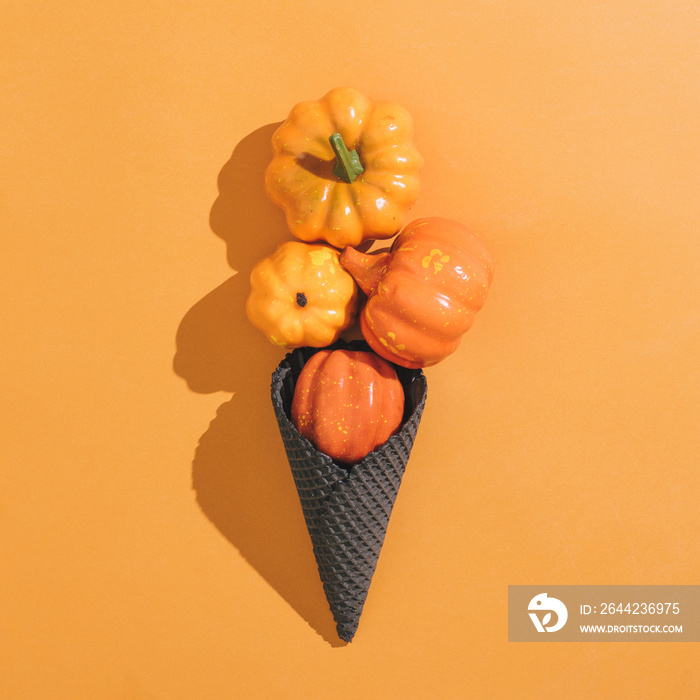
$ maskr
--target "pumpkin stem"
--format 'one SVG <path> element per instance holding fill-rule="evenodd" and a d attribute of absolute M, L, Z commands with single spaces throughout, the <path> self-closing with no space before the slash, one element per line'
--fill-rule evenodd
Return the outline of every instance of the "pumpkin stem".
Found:
<path fill-rule="evenodd" d="M 391 252 L 384 252 L 372 254 L 368 254 L 362 253 L 351 247 L 346 247 L 341 254 L 339 258 L 340 262 L 343 266 L 352 276 L 363 291 L 369 296 L 377 287 L 380 281 L 387 269 L 391 256 Z"/>
<path fill-rule="evenodd" d="M 357 176 L 364 172 L 364 168 L 361 163 L 356 150 L 349 151 L 340 133 L 336 132 L 329 137 L 330 144 L 336 156 L 335 165 L 333 169 L 333 174 L 346 183 L 353 183 Z"/>

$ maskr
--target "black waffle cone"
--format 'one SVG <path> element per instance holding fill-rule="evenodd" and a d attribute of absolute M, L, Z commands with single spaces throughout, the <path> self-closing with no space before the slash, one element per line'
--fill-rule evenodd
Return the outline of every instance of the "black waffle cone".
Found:
<path fill-rule="evenodd" d="M 290 419 L 290 412 L 295 383 L 303 365 L 318 349 L 302 348 L 287 354 L 272 376 L 272 399 L 280 431 L 298 492 L 326 596 L 341 639 L 351 641 L 356 631 L 386 533 L 390 517 L 423 412 L 427 391 L 427 382 L 422 371 L 395 367 L 404 389 L 405 401 L 404 419 L 400 430 L 386 442 L 348 469 L 337 464 L 327 455 L 319 451 L 295 429 Z M 330 347 L 370 351 L 368 346 L 360 340 L 348 344 L 341 343 Z"/>

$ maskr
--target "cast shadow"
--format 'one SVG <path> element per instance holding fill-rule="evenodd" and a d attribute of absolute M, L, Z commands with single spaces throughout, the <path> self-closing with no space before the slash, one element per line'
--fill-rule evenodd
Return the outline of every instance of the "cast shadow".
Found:
<path fill-rule="evenodd" d="M 235 148 L 231 157 L 222 168 L 217 179 L 218 195 L 210 211 L 209 221 L 212 231 L 227 244 L 227 263 L 234 269 L 248 274 L 254 265 L 262 258 L 272 252 L 278 243 L 293 239 L 287 228 L 284 213 L 269 200 L 264 190 L 264 172 L 272 157 L 271 138 L 280 123 L 274 123 L 260 128 L 245 137 Z"/>
<path fill-rule="evenodd" d="M 218 176 L 219 195 L 211 208 L 210 221 L 213 232 L 227 243 L 227 261 L 238 272 L 200 300 L 184 316 L 177 331 L 174 370 L 194 392 L 209 393 L 221 391 L 234 393 L 231 399 L 223 403 L 196 447 L 192 468 L 192 483 L 201 511 L 278 594 L 331 646 L 342 646 L 324 594 L 307 529 L 270 400 L 270 379 L 284 352 L 273 345 L 247 319 L 245 310 L 250 270 L 258 260 L 272 252 L 279 243 L 291 239 L 282 213 L 268 200 L 263 188 L 263 172 L 271 157 L 270 142 L 276 123 L 254 131 L 240 142 Z"/>

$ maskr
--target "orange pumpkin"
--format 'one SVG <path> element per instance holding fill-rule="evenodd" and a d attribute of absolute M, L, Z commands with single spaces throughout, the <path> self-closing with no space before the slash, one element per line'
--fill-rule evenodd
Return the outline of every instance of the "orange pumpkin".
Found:
<path fill-rule="evenodd" d="M 483 306 L 493 275 L 492 258 L 485 244 L 462 224 L 446 219 L 434 217 L 413 221 L 398 235 L 389 251 L 371 255 L 364 254 L 347 247 L 340 256 L 341 263 L 353 276 L 369 298 L 359 318 L 363 336 L 373 350 L 390 361 L 408 368 L 418 368 L 433 365 L 445 358 L 457 348 L 464 333 L 471 327 L 475 314 Z"/>
<path fill-rule="evenodd" d="M 324 347 L 333 343 L 354 322 L 358 304 L 358 289 L 352 277 L 339 263 L 339 251 L 328 245 L 289 241 L 279 246 L 275 252 L 259 261 L 253 269 L 250 276 L 251 290 L 245 306 L 249 320 L 262 331 L 271 342 L 279 346 L 293 348 L 305 346 Z"/>
<path fill-rule="evenodd" d="M 400 427 L 404 409 L 404 392 L 395 370 L 390 364 L 372 352 L 324 349 L 317 352 L 306 362 L 298 377 L 291 406 L 291 419 L 297 430 L 319 450 L 342 464 L 352 464 L 362 460 L 367 454 L 386 441 Z"/>
<path fill-rule="evenodd" d="M 273 158 L 265 173 L 265 188 L 271 200 L 285 211 L 288 226 L 294 236 L 308 242 L 323 240 L 336 247 L 356 246 L 366 239 L 384 239 L 394 236 L 400 229 L 410 208 L 417 198 L 422 159 L 412 142 L 413 123 L 410 115 L 402 106 L 389 102 L 373 102 L 355 89 L 337 87 L 318 101 L 298 103 L 272 137 Z"/>

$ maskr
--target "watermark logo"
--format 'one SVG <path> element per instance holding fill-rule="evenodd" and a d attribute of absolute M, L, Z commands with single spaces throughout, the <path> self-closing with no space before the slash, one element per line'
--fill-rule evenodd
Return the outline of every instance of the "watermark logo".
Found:
<path fill-rule="evenodd" d="M 508 585 L 508 642 L 557 643 L 572 642 L 700 642 L 700 585 L 551 585 L 541 582 L 534 585 Z"/>
<path fill-rule="evenodd" d="M 528 605 L 529 615 L 534 625 L 538 632 L 555 632 L 563 628 L 568 618 L 568 612 L 564 603 L 559 599 L 552 597 L 548 597 L 546 593 L 542 593 L 533 597 Z M 556 621 L 551 625 L 553 612 L 556 616 Z M 540 618 L 540 613 L 546 613 Z"/>

